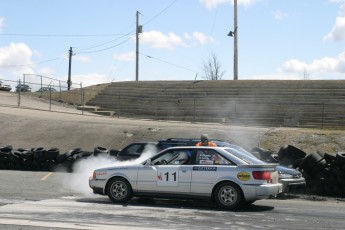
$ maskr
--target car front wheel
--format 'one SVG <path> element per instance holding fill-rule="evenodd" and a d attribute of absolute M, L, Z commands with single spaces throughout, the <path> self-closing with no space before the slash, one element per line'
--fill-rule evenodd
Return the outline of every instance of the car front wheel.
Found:
<path fill-rule="evenodd" d="M 224 182 L 217 186 L 217 187 L 214 194 L 215 200 L 218 206 L 225 209 L 234 209 L 240 205 L 242 203 L 243 199 L 242 192 L 238 185 L 235 184 L 230 182 Z"/>
<path fill-rule="evenodd" d="M 122 178 L 118 177 L 117 177 L 110 180 L 107 187 L 107 193 L 110 200 L 115 203 L 124 203 L 131 199 L 132 194 L 132 190 L 131 186 L 128 182 L 128 181 Z"/>

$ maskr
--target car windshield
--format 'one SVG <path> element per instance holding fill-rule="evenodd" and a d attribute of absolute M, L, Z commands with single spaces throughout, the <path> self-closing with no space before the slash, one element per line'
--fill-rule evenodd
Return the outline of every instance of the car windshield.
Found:
<path fill-rule="evenodd" d="M 243 161 L 249 164 L 264 164 L 266 163 L 262 161 L 257 158 L 248 152 L 246 151 L 241 151 L 240 149 L 236 148 L 226 148 L 225 150 Z"/>

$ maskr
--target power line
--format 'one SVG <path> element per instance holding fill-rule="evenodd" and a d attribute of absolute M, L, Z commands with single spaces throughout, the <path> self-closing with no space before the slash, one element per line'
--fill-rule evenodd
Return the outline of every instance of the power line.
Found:
<path fill-rule="evenodd" d="M 174 1 L 167 6 L 167 7 L 162 10 L 152 18 L 144 24 L 142 25 L 145 25 L 149 23 L 154 20 L 167 10 L 175 4 L 178 0 L 174 0 Z"/>
<path fill-rule="evenodd" d="M 102 49 L 91 51 L 78 52 L 79 54 L 88 53 L 92 53 L 99 52 L 103 51 L 108 50 L 121 45 L 129 41 L 131 39 L 130 37 L 128 38 L 124 41 L 112 46 Z"/>
<path fill-rule="evenodd" d="M 154 59 L 167 64 L 183 69 L 184 69 L 191 72 L 198 73 L 198 71 L 193 70 L 183 66 L 179 65 L 166 61 L 163 60 L 152 56 L 141 53 L 140 54 L 147 57 L 151 59 Z"/>
<path fill-rule="evenodd" d="M 57 34 L 25 34 L 14 33 L 10 34 L 0 34 L 0 36 L 16 36 L 41 37 L 104 37 L 117 36 L 126 35 L 124 34 L 78 34 Z"/>
<path fill-rule="evenodd" d="M 51 59 L 39 62 L 31 63 L 29 64 L 15 65 L 0 66 L 0 68 L 6 68 L 19 67 L 30 66 L 44 63 L 53 61 L 63 59 L 66 57 L 59 57 L 57 58 Z"/>
<path fill-rule="evenodd" d="M 134 36 L 134 34 L 128 34 L 124 35 L 115 39 L 113 39 L 109 41 L 101 43 L 99 43 L 96 45 L 95 45 L 88 47 L 75 50 L 77 52 L 84 50 L 92 49 L 98 47 L 102 46 L 106 44 L 111 43 L 122 38 L 130 35 Z"/>

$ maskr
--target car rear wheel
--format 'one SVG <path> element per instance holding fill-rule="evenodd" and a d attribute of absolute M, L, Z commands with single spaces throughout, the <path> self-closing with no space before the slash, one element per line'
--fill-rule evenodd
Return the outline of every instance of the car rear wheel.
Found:
<path fill-rule="evenodd" d="M 122 178 L 118 177 L 117 177 L 110 180 L 107 187 L 107 193 L 110 200 L 115 203 L 124 203 L 131 199 L 132 194 L 132 190 L 131 186 L 128 182 L 128 181 Z"/>
<path fill-rule="evenodd" d="M 238 185 L 235 184 L 230 182 L 224 182 L 217 186 L 216 190 L 215 191 L 215 200 L 218 206 L 225 209 L 233 209 L 239 206 L 243 201 L 242 191 L 241 190 Z"/>

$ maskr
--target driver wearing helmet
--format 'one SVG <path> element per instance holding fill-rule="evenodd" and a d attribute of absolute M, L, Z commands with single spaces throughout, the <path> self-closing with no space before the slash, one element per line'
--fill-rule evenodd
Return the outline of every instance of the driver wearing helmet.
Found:
<path fill-rule="evenodd" d="M 189 159 L 189 157 L 187 153 L 185 152 L 180 152 L 177 160 L 178 161 L 180 165 L 187 164 Z"/>
<path fill-rule="evenodd" d="M 214 143 L 210 141 L 209 140 L 208 135 L 206 134 L 202 134 L 201 137 L 201 141 L 196 144 L 196 146 L 207 146 L 216 147 L 218 146 Z"/>

